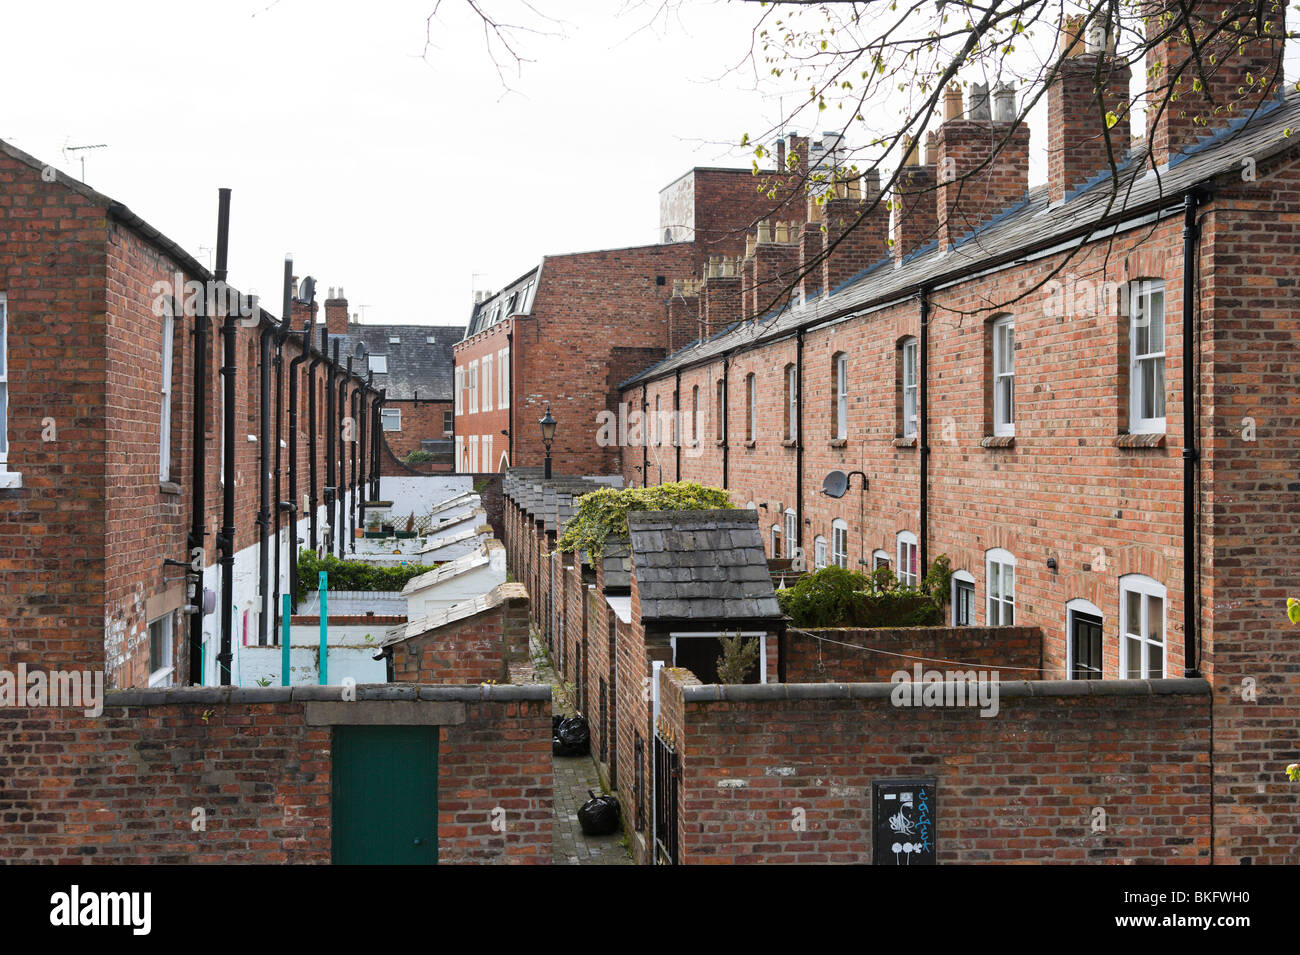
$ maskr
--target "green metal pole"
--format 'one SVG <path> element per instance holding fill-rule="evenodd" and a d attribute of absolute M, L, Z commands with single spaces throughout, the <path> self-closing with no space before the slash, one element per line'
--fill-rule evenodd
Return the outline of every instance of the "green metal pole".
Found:
<path fill-rule="evenodd" d="M 320 626 L 320 642 L 319 681 L 320 685 L 328 685 L 327 664 L 327 572 L 319 571 L 319 584 L 320 606 L 319 612 Z"/>
<path fill-rule="evenodd" d="M 290 618 L 292 609 L 291 604 L 291 593 L 284 593 L 282 597 L 282 686 L 288 687 L 290 683 Z"/>

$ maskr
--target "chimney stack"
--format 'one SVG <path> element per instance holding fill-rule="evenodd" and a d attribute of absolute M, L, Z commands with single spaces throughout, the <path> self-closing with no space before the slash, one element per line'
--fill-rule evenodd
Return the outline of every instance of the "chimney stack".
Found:
<path fill-rule="evenodd" d="M 821 287 L 832 294 L 846 282 L 888 256 L 889 211 L 880 195 L 879 173 L 872 169 L 861 179 L 840 180 L 834 183 L 835 197 L 824 203 L 824 256 L 821 269 Z"/>
<path fill-rule="evenodd" d="M 1092 43 L 1084 43 L 1085 21 L 1081 15 L 1063 18 L 1060 27 L 1059 49 L 1064 52 L 1059 71 L 1050 80 L 1048 95 L 1048 173 L 1050 201 L 1059 203 L 1075 188 L 1109 169 L 1112 158 L 1116 165 L 1123 162 L 1131 143 L 1130 119 L 1128 110 L 1130 71 L 1123 61 L 1113 56 L 1111 33 L 1103 23 L 1094 22 L 1088 31 Z M 1107 127 L 1107 113 L 1114 113 L 1117 122 Z"/>
<path fill-rule="evenodd" d="M 938 158 L 937 213 L 940 250 L 950 249 L 962 238 L 985 226 L 995 217 L 1023 201 L 1028 191 L 1029 151 L 1029 130 L 1028 125 L 1007 121 L 956 117 L 946 120 L 940 128 L 937 139 Z M 990 116 L 987 87 L 980 83 L 971 89 L 972 115 Z M 945 116 L 949 113 L 945 97 Z"/>
<path fill-rule="evenodd" d="M 927 163 L 922 160 L 919 144 L 913 141 L 908 145 L 900 172 L 897 177 L 892 198 L 894 260 L 898 263 L 934 239 L 937 231 L 936 198 L 935 188 L 936 182 L 934 134 L 930 132 L 926 138 Z M 945 114 L 949 110 L 945 99 Z"/>
<path fill-rule="evenodd" d="M 348 333 L 348 303 L 341 286 L 336 289 L 331 287 L 325 305 L 325 322 L 329 335 L 344 335 Z"/>
<path fill-rule="evenodd" d="M 1281 96 L 1285 85 L 1282 69 L 1286 4 L 1250 1 L 1199 0 L 1186 6 L 1204 74 L 1186 37 L 1186 25 L 1179 23 L 1184 6 L 1172 0 L 1152 0 L 1147 9 L 1147 36 L 1152 45 L 1147 54 L 1148 137 L 1156 166 L 1166 166 L 1172 158 L 1194 146 L 1200 138 L 1226 126 L 1233 118 L 1243 118 L 1270 100 Z"/>

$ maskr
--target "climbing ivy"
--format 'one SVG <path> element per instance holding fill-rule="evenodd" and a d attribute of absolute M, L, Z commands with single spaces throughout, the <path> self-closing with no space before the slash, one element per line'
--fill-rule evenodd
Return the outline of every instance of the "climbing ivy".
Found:
<path fill-rule="evenodd" d="M 557 545 L 560 552 L 586 551 L 594 561 L 603 554 L 604 543 L 611 535 L 616 539 L 628 537 L 627 513 L 637 511 L 730 509 L 732 505 L 727 492 L 719 488 L 688 482 L 674 482 L 644 488 L 602 489 L 583 495 L 576 500 L 575 511 Z"/>

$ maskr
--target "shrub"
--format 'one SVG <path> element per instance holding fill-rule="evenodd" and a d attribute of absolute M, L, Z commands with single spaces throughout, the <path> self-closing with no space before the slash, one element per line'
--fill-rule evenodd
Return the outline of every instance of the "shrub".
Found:
<path fill-rule="evenodd" d="M 900 587 L 892 571 L 881 567 L 868 576 L 832 565 L 802 578 L 791 587 L 778 591 L 777 596 L 781 611 L 791 617 L 795 626 L 804 628 L 855 627 L 865 628 L 931 626 L 942 624 L 952 574 L 948 558 L 941 556 L 935 560 L 918 587 Z"/>
<path fill-rule="evenodd" d="M 342 560 L 330 553 L 321 559 L 314 550 L 304 549 L 299 553 L 297 591 L 296 597 L 301 601 L 308 592 L 318 590 L 319 572 L 324 571 L 328 574 L 327 585 L 330 591 L 400 591 L 413 578 L 434 569 L 439 565 L 412 565 L 393 567 L 380 567 L 361 561 Z"/>
<path fill-rule="evenodd" d="M 560 552 L 586 551 L 594 561 L 602 555 L 604 542 L 612 535 L 615 539 L 628 537 L 627 513 L 634 511 L 731 509 L 732 505 L 728 493 L 722 489 L 688 482 L 662 484 L 646 488 L 602 489 L 581 495 L 575 501 L 575 511 L 557 545 Z"/>
<path fill-rule="evenodd" d="M 430 451 L 422 449 L 415 449 L 408 453 L 403 460 L 404 463 L 411 464 L 428 462 L 435 459 L 435 454 Z"/>

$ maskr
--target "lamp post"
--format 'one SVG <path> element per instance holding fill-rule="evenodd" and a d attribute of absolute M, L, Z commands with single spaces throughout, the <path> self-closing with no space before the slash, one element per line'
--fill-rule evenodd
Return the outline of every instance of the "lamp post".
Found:
<path fill-rule="evenodd" d="M 541 428 L 542 438 L 545 450 L 544 478 L 549 480 L 552 476 L 551 447 L 556 428 L 556 421 L 553 417 L 548 402 L 544 416 L 539 422 Z"/>

